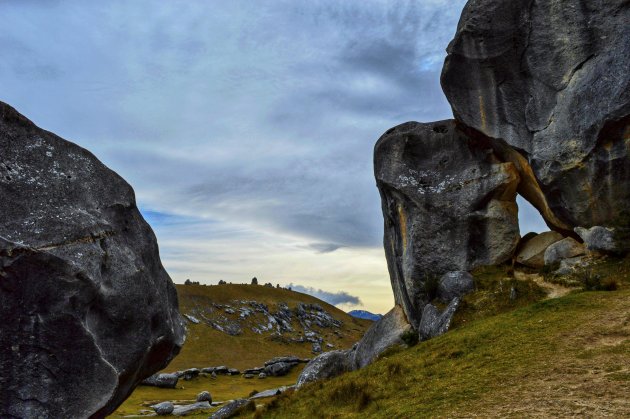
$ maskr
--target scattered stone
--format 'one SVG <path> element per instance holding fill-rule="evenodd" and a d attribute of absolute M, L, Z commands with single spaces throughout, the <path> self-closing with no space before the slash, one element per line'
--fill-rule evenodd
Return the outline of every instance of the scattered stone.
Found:
<path fill-rule="evenodd" d="M 581 244 L 571 237 L 567 237 L 550 245 L 545 251 L 544 256 L 544 261 L 545 267 L 559 262 L 564 259 L 571 258 L 578 256 L 585 255 L 586 251 L 585 246 Z"/>
<path fill-rule="evenodd" d="M 88 151 L 38 127 L 7 104 L 0 102 L 0 318 L 4 319 L 0 336 L 0 417 L 60 418 L 105 417 L 114 411 L 143 379 L 163 369 L 179 351 L 185 339 L 184 319 L 179 314 L 176 290 L 160 261 L 155 235 L 138 210 L 132 187 Z"/>
<path fill-rule="evenodd" d="M 239 375 L 240 373 L 240 371 L 239 370 L 234 368 L 230 368 L 229 370 L 228 368 L 228 375 Z"/>
<path fill-rule="evenodd" d="M 257 367 L 255 368 L 247 369 L 242 372 L 245 374 L 258 374 L 264 370 L 264 367 Z"/>
<path fill-rule="evenodd" d="M 275 357 L 268 361 L 263 364 L 267 366 L 280 362 L 291 363 L 296 363 L 303 362 L 305 361 L 301 359 L 295 356 L 285 356 L 281 357 Z M 307 360 L 306 360 L 307 363 L 309 361 Z"/>
<path fill-rule="evenodd" d="M 258 393 L 250 398 L 252 400 L 271 397 L 277 396 L 287 391 L 288 390 L 294 389 L 297 387 L 295 386 L 284 386 L 277 388 L 263 391 Z"/>
<path fill-rule="evenodd" d="M 510 294 L 509 297 L 511 301 L 513 301 L 517 299 L 517 291 L 516 287 L 512 286 L 510 290 Z"/>
<path fill-rule="evenodd" d="M 243 378 L 247 379 L 251 379 L 255 377 L 254 376 L 253 374 L 243 374 Z"/>
<path fill-rule="evenodd" d="M 212 398 L 211 394 L 207 391 L 201 391 L 197 396 L 196 401 L 199 402 L 207 402 L 212 403 Z"/>
<path fill-rule="evenodd" d="M 264 372 L 260 372 L 258 375 L 258 378 L 261 379 L 265 379 L 267 376 Z"/>
<path fill-rule="evenodd" d="M 264 371 L 267 376 L 283 376 L 288 374 L 291 370 L 298 363 L 280 362 L 276 362 L 265 367 Z"/>
<path fill-rule="evenodd" d="M 177 374 L 173 373 L 159 373 L 151 376 L 147 378 L 141 382 L 142 385 L 159 387 L 162 388 L 176 388 L 179 378 Z"/>
<path fill-rule="evenodd" d="M 459 128 L 453 120 L 425 124 L 409 122 L 388 130 L 376 143 L 374 154 L 374 168 L 377 185 L 381 194 L 383 213 L 385 220 L 385 250 L 393 287 L 395 303 L 402 307 L 411 324 L 418 324 L 424 307 L 431 298 L 427 285 L 447 272 L 456 271 L 469 271 L 478 266 L 499 264 L 511 259 L 519 239 L 518 215 L 516 193 L 520 177 L 514 163 L 501 161 L 496 152 L 489 143 L 473 139 Z"/>
<path fill-rule="evenodd" d="M 577 270 L 581 268 L 587 267 L 589 264 L 589 259 L 583 256 L 579 256 L 577 257 L 569 258 L 561 260 L 559 268 L 553 274 L 560 275 L 567 275 L 573 273 Z"/>
<path fill-rule="evenodd" d="M 186 314 L 184 314 L 184 317 L 192 323 L 194 324 L 198 324 L 201 322 L 196 317 Z"/>
<path fill-rule="evenodd" d="M 317 354 L 322 352 L 322 349 L 320 343 L 316 342 L 315 341 L 312 345 L 312 352 L 313 354 Z"/>
<path fill-rule="evenodd" d="M 191 368 L 186 370 L 177 372 L 178 377 L 188 381 L 198 377 L 201 371 L 197 368 Z"/>
<path fill-rule="evenodd" d="M 211 379 L 216 379 L 217 377 L 216 371 L 215 373 L 214 370 L 211 374 Z"/>
<path fill-rule="evenodd" d="M 336 346 L 330 343 L 326 343 L 326 347 L 329 348 L 333 348 Z"/>
<path fill-rule="evenodd" d="M 439 281 L 438 286 L 437 295 L 440 300 L 445 303 L 452 301 L 456 297 L 460 298 L 469 293 L 474 291 L 474 278 L 470 273 L 463 271 L 455 271 L 451 272 L 448 272 L 443 275 Z"/>
<path fill-rule="evenodd" d="M 157 415 L 163 416 L 168 415 L 169 415 L 174 411 L 174 407 L 173 403 L 169 401 L 165 401 L 152 406 L 151 406 Z"/>
<path fill-rule="evenodd" d="M 555 243 L 560 241 L 564 238 L 560 233 L 553 231 L 549 231 L 537 235 L 525 243 L 516 257 L 516 262 L 529 267 L 537 269 L 544 267 L 545 263 L 544 256 L 548 247 Z"/>
<path fill-rule="evenodd" d="M 444 334 L 448 329 L 453 316 L 458 307 L 460 302 L 459 298 L 454 298 L 449 304 L 442 314 L 433 304 L 427 304 L 424 308 L 421 321 L 418 328 L 419 333 L 421 340 L 426 340 Z"/>
<path fill-rule="evenodd" d="M 213 406 L 207 401 L 203 401 L 201 402 L 197 402 L 192 404 L 184 405 L 175 405 L 172 414 L 176 416 L 184 416 L 191 413 L 201 410 L 209 409 Z"/>
<path fill-rule="evenodd" d="M 619 250 L 617 245 L 614 240 L 615 234 L 614 229 L 598 226 L 588 229 L 580 227 L 576 227 L 575 231 L 585 243 L 586 248 L 590 251 L 608 253 L 614 253 Z"/>
<path fill-rule="evenodd" d="M 210 416 L 210 419 L 226 419 L 230 417 L 241 407 L 246 405 L 250 401 L 247 399 L 238 399 L 228 403 L 215 412 Z"/>
<path fill-rule="evenodd" d="M 214 373 L 217 374 L 228 374 L 229 370 L 229 368 L 225 366 L 219 366 L 214 368 Z"/>
<path fill-rule="evenodd" d="M 352 363 L 353 369 L 362 368 L 374 361 L 379 355 L 389 348 L 398 345 L 402 345 L 401 335 L 405 333 L 413 330 L 400 306 L 396 306 L 371 326 L 359 342 L 355 350 L 352 354 Z"/>

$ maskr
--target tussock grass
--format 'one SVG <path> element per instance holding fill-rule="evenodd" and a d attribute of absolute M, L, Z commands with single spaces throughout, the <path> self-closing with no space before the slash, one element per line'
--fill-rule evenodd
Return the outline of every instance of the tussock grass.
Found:
<path fill-rule="evenodd" d="M 280 399 L 261 417 L 280 418 L 311 417 L 337 418 L 402 417 L 504 417 L 597 416 L 626 417 L 630 415 L 630 327 L 630 259 L 609 258 L 592 268 L 596 274 L 617 281 L 618 290 L 611 292 L 574 292 L 560 298 L 540 301 L 510 308 L 500 304 L 485 312 L 504 311 L 485 318 L 473 318 L 445 335 L 419 344 L 409 349 L 390 352 L 368 367 L 325 382 L 313 383 L 302 388 L 292 396 Z M 480 284 L 481 291 L 506 292 L 492 286 L 491 276 L 503 276 L 502 267 L 486 272 L 488 285 Z M 358 403 L 357 396 L 342 398 L 343 393 L 359 395 L 363 392 L 370 396 L 365 402 Z M 531 290 L 531 299 L 538 298 L 538 289 L 528 285 L 524 291 Z M 506 275 L 504 286 L 510 282 Z"/>

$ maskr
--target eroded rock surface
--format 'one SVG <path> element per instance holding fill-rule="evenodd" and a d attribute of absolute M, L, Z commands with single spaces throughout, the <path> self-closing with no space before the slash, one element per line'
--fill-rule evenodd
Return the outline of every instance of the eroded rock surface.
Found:
<path fill-rule="evenodd" d="M 397 305 L 378 321 L 374 323 L 359 342 L 352 354 L 352 359 L 353 369 L 362 368 L 371 363 L 382 353 L 389 348 L 398 345 L 404 345 L 401 336 L 406 332 L 410 332 L 414 329 L 407 319 L 404 312 L 400 306 Z"/>
<path fill-rule="evenodd" d="M 545 264 L 544 256 L 547 249 L 555 243 L 561 241 L 564 237 L 559 233 L 552 231 L 544 232 L 535 236 L 526 242 L 524 244 L 516 256 L 516 261 L 519 263 L 532 268 L 542 268 Z"/>
<path fill-rule="evenodd" d="M 630 68 L 630 4 L 624 0 L 567 2 L 523 0 L 472 0 L 467 3 L 460 20 L 455 38 L 450 44 L 442 75 L 442 86 L 457 120 L 489 137 L 505 141 L 511 148 L 505 155 L 518 163 L 524 181 L 519 191 L 542 212 L 549 224 L 560 230 L 594 226 L 615 227 L 630 201 Z"/>
<path fill-rule="evenodd" d="M 0 102 L 0 316 L 3 320 L 0 342 L 0 417 L 31 418 L 39 417 L 60 418 L 103 417 L 113 411 L 131 392 L 140 381 L 166 366 L 184 342 L 184 330 L 179 313 L 175 288 L 160 262 L 157 244 L 153 233 L 138 211 L 132 188 L 121 178 L 84 149 L 37 127 L 11 107 Z"/>
<path fill-rule="evenodd" d="M 382 207 L 385 220 L 384 245 L 396 303 L 402 306 L 407 317 L 412 324 L 418 324 L 424 307 L 430 299 L 426 289 L 427 282 L 450 271 L 468 271 L 478 266 L 498 264 L 510 259 L 519 240 L 519 233 L 516 200 L 516 191 L 520 178 L 514 164 L 502 162 L 489 142 L 472 139 L 459 129 L 454 121 L 442 121 L 428 124 L 409 122 L 388 130 L 377 142 L 374 156 L 375 174 L 382 201 Z"/>

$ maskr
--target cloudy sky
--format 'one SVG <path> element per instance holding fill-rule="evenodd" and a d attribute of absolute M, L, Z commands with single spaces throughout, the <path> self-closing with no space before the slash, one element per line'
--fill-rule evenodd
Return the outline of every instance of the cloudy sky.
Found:
<path fill-rule="evenodd" d="M 157 233 L 163 262 L 176 283 L 189 279 L 211 284 L 219 281 L 248 282 L 254 275 L 262 282 L 301 285 L 302 289 L 320 293 L 343 309 L 360 308 L 383 313 L 394 305 L 382 245 L 382 220 L 380 200 L 372 173 L 372 152 L 375 141 L 386 129 L 408 120 L 431 121 L 452 117 L 439 85 L 439 72 L 465 0 L 390 1 L 386 0 L 162 1 L 150 0 L 93 2 L 84 1 L 0 0 L 0 97 L 42 127 L 87 148 L 133 184 L 140 208 Z M 546 229 L 533 209 L 521 206 L 523 231 Z"/>

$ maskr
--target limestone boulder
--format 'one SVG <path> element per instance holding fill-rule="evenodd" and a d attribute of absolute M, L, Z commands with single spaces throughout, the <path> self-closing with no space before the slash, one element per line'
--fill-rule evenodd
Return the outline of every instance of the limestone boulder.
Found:
<path fill-rule="evenodd" d="M 544 263 L 546 266 L 555 264 L 562 260 L 579 256 L 586 254 L 585 246 L 574 239 L 570 237 L 567 237 L 550 245 L 544 252 Z"/>
<path fill-rule="evenodd" d="M 566 234 L 576 227 L 617 227 L 630 207 L 630 71 L 630 4 L 624 0 L 587 0 L 575 2 L 519 0 L 470 0 L 465 6 L 454 38 L 448 47 L 448 54 L 443 69 L 441 82 L 456 119 L 480 134 L 507 145 L 503 157 L 514 162 L 523 179 L 518 191 L 539 209 L 549 225 Z"/>
<path fill-rule="evenodd" d="M 0 102 L 0 316 L 3 322 L 0 344 L 0 417 L 59 418 L 102 418 L 114 411 L 143 379 L 164 368 L 179 351 L 185 338 L 182 318 L 179 313 L 176 290 L 161 263 L 155 236 L 137 209 L 133 190 L 122 178 L 105 166 L 90 152 L 38 127 L 11 107 Z"/>
<path fill-rule="evenodd" d="M 352 355 L 352 363 L 354 369 L 362 368 L 371 363 L 381 354 L 388 349 L 392 347 L 405 344 L 400 337 L 405 333 L 413 331 L 413 327 L 407 319 L 404 312 L 400 306 L 397 305 L 380 319 L 371 326 L 359 342 Z"/>
<path fill-rule="evenodd" d="M 590 228 L 577 227 L 575 231 L 583 240 L 587 249 L 592 252 L 609 253 L 614 253 L 619 252 L 622 250 L 626 250 L 627 243 L 621 243 L 616 240 L 616 233 L 615 229 L 599 226 L 595 226 Z"/>
<path fill-rule="evenodd" d="M 520 178 L 514 164 L 501 160 L 490 142 L 471 138 L 452 120 L 425 124 L 409 122 L 388 130 L 376 143 L 374 155 L 375 176 L 380 193 L 385 223 L 384 246 L 396 304 L 402 307 L 410 323 L 418 325 L 422 311 L 429 298 L 426 287 L 431 280 L 451 271 L 469 271 L 478 266 L 499 264 L 510 259 L 519 240 L 519 232 L 516 200 L 516 191 Z"/>
<path fill-rule="evenodd" d="M 564 238 L 561 234 L 554 231 L 548 231 L 537 235 L 530 239 L 529 241 L 525 242 L 520 251 L 516 256 L 516 262 L 529 267 L 537 269 L 544 267 L 545 263 L 545 252 L 551 245 L 564 239 Z"/>
<path fill-rule="evenodd" d="M 421 320 L 418 327 L 418 332 L 421 340 L 427 340 L 441 335 L 447 332 L 453 317 L 460 303 L 460 298 L 454 298 L 442 313 L 437 307 L 432 304 L 428 304 L 424 307 Z"/>
<path fill-rule="evenodd" d="M 299 376 L 296 384 L 298 388 L 307 383 L 331 378 L 353 370 L 352 358 L 353 350 L 337 350 L 323 353 L 311 360 L 305 367 Z"/>

